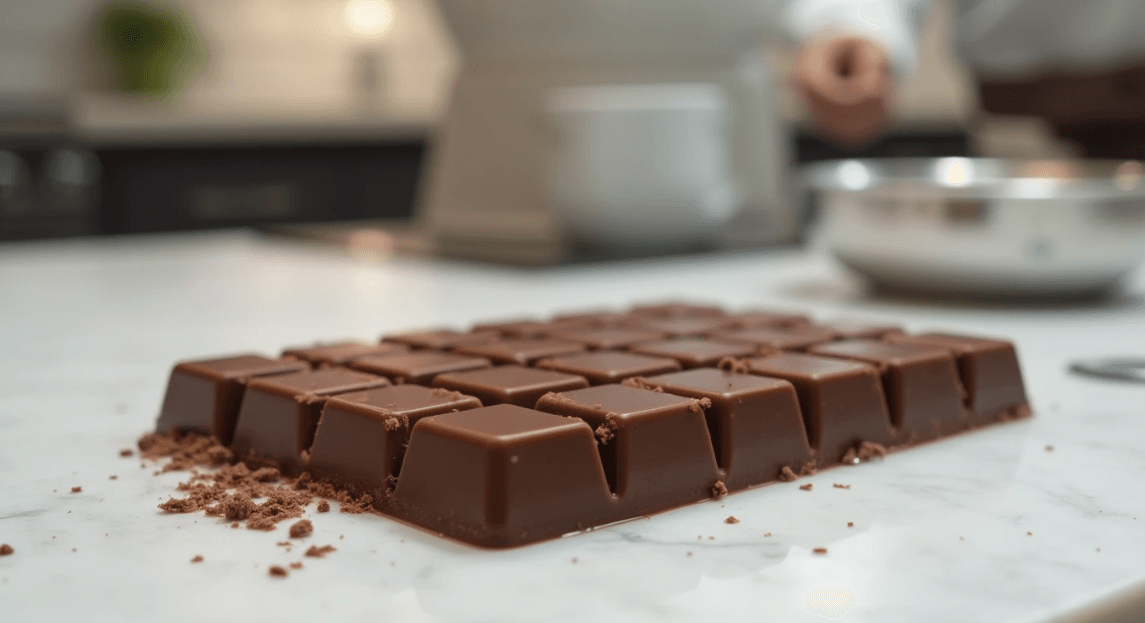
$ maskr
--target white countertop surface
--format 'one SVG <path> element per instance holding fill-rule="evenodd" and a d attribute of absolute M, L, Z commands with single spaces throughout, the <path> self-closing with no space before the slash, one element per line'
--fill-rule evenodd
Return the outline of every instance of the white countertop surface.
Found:
<path fill-rule="evenodd" d="M 822 621 L 807 600 L 827 593 L 854 603 L 837 621 L 1025 622 L 1060 620 L 1145 593 L 1145 388 L 1071 377 L 1065 367 L 1073 357 L 1145 353 L 1145 274 L 1137 273 L 1126 297 L 1101 305 L 1027 309 L 869 298 L 828 261 L 813 253 L 790 251 L 529 270 L 397 258 L 369 263 L 316 247 L 231 233 L 0 245 L 0 484 L 0 542 L 13 545 L 16 554 L 0 558 L 0 619 L 14 621 L 294 621 L 478 622 L 605 621 Z M 275 545 L 286 533 L 233 530 L 203 514 L 165 516 L 156 508 L 182 476 L 157 476 L 117 453 L 152 426 L 173 361 L 251 349 L 269 352 L 319 338 L 375 337 L 384 331 L 550 312 L 668 297 L 707 299 L 732 307 L 773 306 L 808 309 L 823 318 L 841 315 L 900 321 L 912 330 L 935 328 L 1012 337 L 1017 343 L 1036 417 L 890 455 L 885 461 L 829 470 L 797 483 L 814 482 L 813 492 L 781 483 L 602 530 L 509 551 L 482 551 L 442 540 L 377 516 L 332 513 L 316 516 L 311 544 L 334 544 L 338 551 L 280 580 L 267 576 L 267 566 L 302 559 Z"/>

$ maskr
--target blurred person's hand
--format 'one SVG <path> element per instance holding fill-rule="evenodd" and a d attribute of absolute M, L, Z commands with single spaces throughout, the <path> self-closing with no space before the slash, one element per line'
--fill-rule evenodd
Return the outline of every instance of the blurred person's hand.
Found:
<path fill-rule="evenodd" d="M 827 35 L 810 39 L 803 44 L 795 68 L 794 78 L 796 85 L 811 109 L 817 130 L 826 138 L 840 144 L 854 146 L 867 142 L 877 137 L 887 125 L 892 91 L 894 83 L 887 54 L 879 45 L 867 39 L 851 36 Z"/>

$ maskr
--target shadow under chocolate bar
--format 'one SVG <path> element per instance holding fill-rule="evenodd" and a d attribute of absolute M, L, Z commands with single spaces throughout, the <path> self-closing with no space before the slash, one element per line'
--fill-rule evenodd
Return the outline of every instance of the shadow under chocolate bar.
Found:
<path fill-rule="evenodd" d="M 469 332 L 440 329 L 390 336 L 375 344 L 344 342 L 286 349 L 281 359 L 252 355 L 179 363 L 172 372 L 157 429 L 188 429 L 213 434 L 248 460 L 274 463 L 287 474 L 304 473 L 358 496 L 369 494 L 378 513 L 477 546 L 499 548 L 528 544 L 678 507 L 868 458 L 1029 413 L 1016 351 L 1008 341 L 934 333 L 911 335 L 885 323 L 816 325 L 803 315 L 764 311 L 730 314 L 712 306 L 668 303 L 642 306 L 627 313 L 610 311 L 570 314 L 545 322 L 531 319 L 486 323 Z"/>

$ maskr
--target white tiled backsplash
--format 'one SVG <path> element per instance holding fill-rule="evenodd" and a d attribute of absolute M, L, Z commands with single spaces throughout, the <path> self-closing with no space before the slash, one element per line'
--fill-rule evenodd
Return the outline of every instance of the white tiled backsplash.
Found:
<path fill-rule="evenodd" d="M 458 61 L 454 46 L 432 0 L 389 0 L 394 9 L 393 29 L 382 38 L 363 39 L 351 33 L 343 18 L 347 0 L 181 0 L 177 3 L 192 15 L 212 57 L 206 70 L 194 80 L 182 97 L 189 102 L 210 102 L 212 106 L 256 106 L 326 108 L 343 106 L 354 94 L 355 57 L 366 47 L 376 48 L 387 60 L 384 87 L 392 100 L 405 105 L 437 106 L 443 98 Z M 101 3 L 97 0 L 0 0 L 0 93 L 48 93 L 90 88 L 101 80 L 93 62 L 90 42 L 91 18 Z"/>

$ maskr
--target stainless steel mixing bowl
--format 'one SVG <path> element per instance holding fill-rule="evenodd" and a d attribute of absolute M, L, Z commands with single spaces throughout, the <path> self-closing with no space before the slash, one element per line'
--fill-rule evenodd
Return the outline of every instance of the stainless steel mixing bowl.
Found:
<path fill-rule="evenodd" d="M 822 233 L 834 254 L 845 264 L 880 285 L 919 291 L 1017 296 L 1078 295 L 1112 290 L 1145 256 L 1145 166 L 1135 161 L 1030 160 L 942 158 L 849 160 L 812 164 L 804 170 L 804 181 L 819 197 Z"/>

